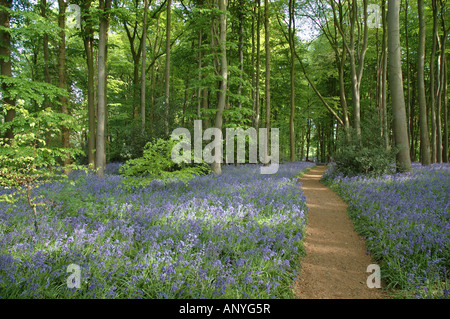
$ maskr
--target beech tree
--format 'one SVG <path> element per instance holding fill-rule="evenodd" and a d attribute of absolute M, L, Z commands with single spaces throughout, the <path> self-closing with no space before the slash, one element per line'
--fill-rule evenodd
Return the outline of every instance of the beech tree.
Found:
<path fill-rule="evenodd" d="M 218 94 L 218 105 L 216 114 L 215 119 L 215 127 L 222 130 L 223 122 L 223 113 L 225 108 L 227 87 L 228 74 L 228 70 L 226 49 L 227 39 L 226 35 L 227 29 L 227 15 L 226 13 L 228 2 L 227 0 L 219 0 L 219 9 L 220 13 L 219 20 L 219 36 L 220 58 L 220 75 L 221 77 L 220 86 Z M 211 166 L 212 170 L 214 174 L 219 175 L 222 173 L 221 164 L 220 162 L 214 161 Z M 214 148 L 221 154 L 215 154 L 216 159 L 222 157 L 221 148 Z"/>
<path fill-rule="evenodd" d="M 399 12 L 400 8 L 399 4 L 399 0 L 389 0 L 388 5 L 388 13 L 387 17 L 388 27 L 388 48 L 389 84 L 392 102 L 393 124 L 393 128 L 395 144 L 398 149 L 397 158 L 397 169 L 402 172 L 409 171 L 411 170 L 411 166 L 407 128 L 406 114 L 403 87 L 402 71 L 401 64 L 401 51 L 399 31 Z"/>
<path fill-rule="evenodd" d="M 97 144 L 96 153 L 96 167 L 98 170 L 98 174 L 101 178 L 104 173 L 106 152 L 105 151 L 105 139 L 106 113 L 107 105 L 106 88 L 107 76 L 106 71 L 108 34 L 109 26 L 109 12 L 111 8 L 111 4 L 112 0 L 99 0 L 99 7 L 101 11 L 99 33 L 98 56 L 98 100 L 97 135 L 96 146 Z"/>
<path fill-rule="evenodd" d="M 425 46 L 426 28 L 424 12 L 424 0 L 418 0 L 419 35 L 418 59 L 417 64 L 417 84 L 420 115 L 419 117 L 420 125 L 420 133 L 421 155 L 421 161 L 423 165 L 429 165 L 431 162 L 430 147 L 427 114 L 425 83 L 424 75 L 425 65 Z"/>
<path fill-rule="evenodd" d="M 60 35 L 58 52 L 58 87 L 62 89 L 67 89 L 66 60 L 66 37 L 65 33 L 66 21 L 66 10 L 68 5 L 68 1 L 58 0 L 59 9 L 58 18 L 58 25 L 60 29 Z M 62 145 L 63 148 L 70 148 L 70 131 L 68 127 L 63 124 L 61 129 Z M 69 114 L 69 101 L 66 95 L 61 95 L 59 100 L 60 104 L 61 112 L 66 115 Z M 63 166 L 70 164 L 70 157 L 68 153 L 67 155 L 62 161 Z"/>
<path fill-rule="evenodd" d="M 88 126 L 89 130 L 88 137 L 88 144 L 87 151 L 88 163 L 95 166 L 95 156 L 96 126 L 96 121 L 95 117 L 96 113 L 96 108 L 94 94 L 94 85 L 95 87 L 94 75 L 95 71 L 94 66 L 94 33 L 92 17 L 90 11 L 92 0 L 85 0 L 80 2 L 81 14 L 81 18 L 83 22 L 81 25 L 82 34 L 86 57 L 87 77 L 87 93 L 88 115 Z"/>
<path fill-rule="evenodd" d="M 166 19 L 166 51 L 165 74 L 165 88 L 164 111 L 165 117 L 164 121 L 165 134 L 167 138 L 169 135 L 169 114 L 170 92 L 170 49 L 171 43 L 170 45 L 171 25 L 171 14 L 172 0 L 168 0 L 167 4 Z"/>

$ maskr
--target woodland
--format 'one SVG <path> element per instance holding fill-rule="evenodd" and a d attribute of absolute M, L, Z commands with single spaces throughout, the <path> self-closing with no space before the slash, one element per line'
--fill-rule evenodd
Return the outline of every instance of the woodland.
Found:
<path fill-rule="evenodd" d="M 387 2 L 351 1 L 186 1 L 168 1 L 53 1 L 2 1 L 1 23 L 2 135 L 7 139 L 13 138 L 16 130 L 35 134 L 40 142 L 35 147 L 43 147 L 62 167 L 72 163 L 93 165 L 101 176 L 106 162 L 122 162 L 141 156 L 146 143 L 160 138 L 167 139 L 176 127 L 193 128 L 193 120 L 202 119 L 203 128 L 251 127 L 280 128 L 280 155 L 283 161 L 312 160 L 330 163 L 338 151 L 340 141 L 357 140 L 369 141 L 387 150 L 396 147 L 398 163 L 404 163 L 407 171 L 411 161 L 426 164 L 448 162 L 448 49 L 446 45 L 449 27 L 446 1 L 403 1 L 395 6 L 390 29 Z"/>
<path fill-rule="evenodd" d="M 0 0 L 0 298 L 295 298 L 292 286 L 300 271 L 299 260 L 305 253 L 303 244 L 308 208 L 298 178 L 317 164 L 330 166 L 322 180 L 350 204 L 348 211 L 358 232 L 365 238 L 368 251 L 380 266 L 385 288 L 399 298 L 449 298 L 450 255 L 448 98 L 450 7 L 447 0 L 21 0 Z M 225 151 L 214 147 L 214 161 L 173 162 L 172 152 L 175 146 L 173 131 L 185 127 L 193 137 L 198 122 L 204 130 L 255 129 L 261 142 L 260 129 L 278 130 L 278 161 L 281 167 L 273 174 L 260 174 L 259 168 L 269 163 L 249 163 L 250 155 L 246 150 L 243 162 L 224 163 Z M 267 144 L 258 150 L 267 156 L 275 151 Z M 199 145 L 207 147 L 209 142 L 205 135 Z M 244 145 L 252 143 L 247 136 Z"/>

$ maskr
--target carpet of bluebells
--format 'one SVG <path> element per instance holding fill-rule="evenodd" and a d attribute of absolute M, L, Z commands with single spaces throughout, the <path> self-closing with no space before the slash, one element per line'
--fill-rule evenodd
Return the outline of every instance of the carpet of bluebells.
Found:
<path fill-rule="evenodd" d="M 415 298 L 449 298 L 450 270 L 450 164 L 433 164 L 429 166 L 423 166 L 418 163 L 413 163 L 412 171 L 408 173 L 400 173 L 376 178 L 360 177 L 345 178 L 333 176 L 331 167 L 324 175 L 323 180 L 331 183 L 331 186 L 349 203 L 349 213 L 358 232 L 365 237 L 368 250 L 375 259 L 380 263 L 381 273 L 388 287 L 398 292 L 400 296 Z"/>
<path fill-rule="evenodd" d="M 108 164 L 104 178 L 85 172 L 73 172 L 66 183 L 46 183 L 33 191 L 36 201 L 42 203 L 38 208 L 38 233 L 34 229 L 32 212 L 25 200 L 19 198 L 15 204 L 0 201 L 0 298 L 288 298 L 294 296 L 290 288 L 297 274 L 299 257 L 304 253 L 302 241 L 306 222 L 306 209 L 305 198 L 295 176 L 314 164 L 301 162 L 280 165 L 278 173 L 271 175 L 260 175 L 258 165 L 224 166 L 222 176 L 208 175 L 197 177 L 187 184 L 173 182 L 166 185 L 156 180 L 146 187 L 123 187 L 123 177 L 117 174 L 119 164 Z M 70 264 L 79 265 L 81 272 L 80 288 L 68 288 L 67 278 L 72 274 L 66 270 Z M 0 194 L 13 191 L 0 188 Z"/>

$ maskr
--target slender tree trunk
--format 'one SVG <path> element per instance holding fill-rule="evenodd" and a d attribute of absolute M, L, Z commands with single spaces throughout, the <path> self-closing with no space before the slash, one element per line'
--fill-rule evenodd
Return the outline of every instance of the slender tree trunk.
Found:
<path fill-rule="evenodd" d="M 405 38 L 406 62 L 406 79 L 405 83 L 406 85 L 405 89 L 406 93 L 406 105 L 408 125 L 408 133 L 410 144 L 410 154 L 411 160 L 414 156 L 413 155 L 415 152 L 413 145 L 414 145 L 414 114 L 412 111 L 411 101 L 410 86 L 410 60 L 409 47 L 408 24 L 408 0 L 405 0 L 404 18 Z"/>
<path fill-rule="evenodd" d="M 436 124 L 436 99 L 435 84 L 436 74 L 435 63 L 435 59 L 437 48 L 438 27 L 437 20 L 437 0 L 431 0 L 432 4 L 433 14 L 433 31 L 432 35 L 433 39 L 432 44 L 432 49 L 430 59 L 430 94 L 431 128 L 432 132 L 431 133 L 431 162 L 435 164 L 437 157 L 437 147 Z"/>
<path fill-rule="evenodd" d="M 411 170 L 411 163 L 410 158 L 405 105 L 403 87 L 401 60 L 400 33 L 399 32 L 399 0 L 389 0 L 388 5 L 388 44 L 389 66 L 389 80 L 392 102 L 393 124 L 393 129 L 396 146 L 399 150 L 397 154 L 397 169 L 402 172 Z"/>
<path fill-rule="evenodd" d="M 442 123 L 441 112 L 443 103 L 447 98 L 447 96 L 443 94 L 445 90 L 445 80 L 446 76 L 445 69 L 445 59 L 446 43 L 448 31 L 445 25 L 445 2 L 441 0 L 440 3 L 440 16 L 441 20 L 442 34 L 440 38 L 440 53 L 438 57 L 438 85 L 436 97 L 436 141 L 437 157 L 436 159 L 438 163 L 443 163 L 443 158 Z"/>
<path fill-rule="evenodd" d="M 220 32 L 219 33 L 220 59 L 220 74 L 222 78 L 218 95 L 218 108 L 216 113 L 215 122 L 215 127 L 222 131 L 223 121 L 223 112 L 225 108 L 227 87 L 227 80 L 228 76 L 226 48 L 227 22 L 226 14 L 227 6 L 227 0 L 219 0 L 219 10 L 221 11 L 219 21 Z M 222 173 L 221 167 L 221 163 L 214 161 L 211 166 L 214 174 L 218 175 Z M 222 154 L 218 155 L 221 159 Z M 216 151 L 218 150 L 216 147 Z"/>
<path fill-rule="evenodd" d="M 88 114 L 88 127 L 89 127 L 87 151 L 88 159 L 88 163 L 95 166 L 95 154 L 94 152 L 95 148 L 96 130 L 95 111 L 94 88 L 95 84 L 94 79 L 94 65 L 93 40 L 94 42 L 93 33 L 94 33 L 91 20 L 88 16 L 92 0 L 87 0 L 82 3 L 82 18 L 84 22 L 82 25 L 83 40 L 86 56 L 87 70 L 88 72 L 87 77 L 88 81 L 87 90 Z"/>
<path fill-rule="evenodd" d="M 424 0 L 418 0 L 419 33 L 418 59 L 417 66 L 417 77 L 418 97 L 420 117 L 419 116 L 420 126 L 420 136 L 421 162 L 423 165 L 427 165 L 431 164 L 430 146 L 427 119 L 427 113 L 425 89 L 424 73 L 425 63 L 425 48 L 426 26 L 424 12 Z"/>
<path fill-rule="evenodd" d="M 145 134 L 146 111 L 145 95 L 146 93 L 146 49 L 147 27 L 147 19 L 148 9 L 149 3 L 148 5 L 148 0 L 144 0 L 144 8 L 143 27 L 142 40 L 141 38 L 142 44 L 141 43 L 142 51 L 141 74 L 141 93 L 140 100 L 141 122 L 141 134 Z"/>
<path fill-rule="evenodd" d="M 9 30 L 10 28 L 10 16 L 8 11 L 4 10 L 0 10 L 0 26 L 4 29 L 0 29 L 0 62 L 1 76 L 12 77 L 11 52 L 11 43 Z M 3 81 L 2 86 L 3 103 L 15 106 L 15 100 L 10 97 L 8 92 L 12 88 Z M 5 118 L 5 123 L 12 122 L 16 115 L 15 109 L 11 109 L 7 111 Z M 6 131 L 5 136 L 7 142 L 10 142 L 14 137 L 13 127 L 12 127 Z M 0 5 L 6 7 L 10 9 L 12 6 L 12 0 L 0 0 Z"/>
<path fill-rule="evenodd" d="M 257 132 L 258 132 L 260 120 L 260 62 L 261 64 L 260 57 L 260 27 L 261 15 L 260 10 L 261 12 L 260 0 L 257 0 L 257 12 L 258 10 L 257 19 L 256 44 L 256 78 L 255 83 L 256 81 L 255 94 L 255 107 L 256 111 L 255 120 L 255 128 Z"/>
<path fill-rule="evenodd" d="M 267 149 L 266 151 L 266 155 L 270 155 L 269 150 L 270 134 L 269 134 L 271 126 L 270 119 L 271 121 L 271 116 L 270 112 L 271 110 L 270 81 L 270 39 L 269 16 L 269 0 L 264 0 L 264 4 L 265 6 L 264 11 L 264 15 L 265 21 L 264 19 L 265 37 L 265 68 L 266 66 L 265 75 L 265 117 L 266 117 L 265 121 L 267 132 L 267 138 L 266 145 Z"/>
<path fill-rule="evenodd" d="M 310 147 L 311 131 L 311 121 L 308 117 L 307 119 L 307 124 L 306 141 L 306 161 L 309 161 L 309 151 Z"/>
<path fill-rule="evenodd" d="M 388 54 L 387 49 L 388 34 L 387 30 L 386 7 L 386 1 L 384 0 L 382 2 L 382 12 L 383 32 L 382 49 L 383 53 L 382 80 L 381 79 L 382 86 L 381 90 L 382 98 L 381 96 L 382 110 L 383 115 L 382 117 L 383 125 L 384 139 L 386 150 L 390 150 L 389 135 L 388 124 L 387 101 L 387 69 L 388 67 L 387 62 L 387 58 Z"/>
<path fill-rule="evenodd" d="M 132 59 L 134 60 L 133 67 L 133 119 L 137 119 L 138 117 L 138 109 L 139 81 L 139 65 L 140 55 L 141 54 L 137 55 Z"/>
<path fill-rule="evenodd" d="M 348 112 L 348 107 L 345 90 L 345 77 L 344 77 L 346 58 L 346 54 L 345 49 L 343 49 L 341 55 L 341 57 L 339 63 L 339 87 L 340 101 L 343 113 L 344 129 L 347 139 L 348 141 L 350 138 L 350 124 Z"/>
<path fill-rule="evenodd" d="M 109 27 L 109 11 L 111 8 L 111 0 L 99 0 L 99 7 L 101 11 L 99 35 L 98 54 L 98 107 L 97 132 L 96 167 L 98 170 L 98 176 L 102 177 L 104 173 L 105 145 L 106 111 L 106 76 L 107 54 L 108 31 Z"/>
<path fill-rule="evenodd" d="M 238 87 L 238 94 L 240 98 L 242 94 L 243 72 L 244 74 L 244 58 L 243 54 L 244 36 L 243 21 L 244 17 L 243 12 L 244 9 L 242 0 L 239 0 L 239 40 L 238 44 L 239 66 L 239 71 L 240 69 L 239 79 L 240 79 Z M 243 100 L 239 99 L 238 104 L 238 108 L 242 107 L 242 101 Z"/>
<path fill-rule="evenodd" d="M 60 31 L 59 35 L 60 37 L 59 41 L 58 56 L 58 87 L 67 91 L 66 68 L 65 64 L 66 60 L 66 40 L 65 36 L 66 16 L 65 16 L 68 3 L 63 0 L 58 0 L 59 7 L 58 20 L 58 24 Z M 70 148 L 70 130 L 65 126 L 61 126 L 62 148 Z M 68 115 L 69 113 L 68 108 L 69 100 L 65 95 L 60 96 L 60 101 L 61 113 Z M 66 166 L 70 164 L 70 157 L 68 153 L 62 161 L 62 166 Z"/>
<path fill-rule="evenodd" d="M 441 0 L 441 24 L 443 32 L 442 36 L 441 61 L 441 66 L 442 74 L 441 78 L 442 88 L 442 101 L 444 122 L 443 143 L 442 149 L 443 147 L 442 162 L 448 162 L 448 158 L 449 154 L 448 149 L 448 144 L 449 140 L 448 133 L 448 80 L 446 52 L 446 44 L 448 32 L 450 31 L 450 28 L 447 28 L 446 23 L 445 11 L 446 5 L 446 0 Z"/>
<path fill-rule="evenodd" d="M 202 74 L 201 70 L 202 68 L 202 32 L 200 29 L 198 37 L 198 80 L 199 86 L 197 92 L 197 116 L 198 120 L 201 120 L 201 108 L 202 102 L 201 104 L 202 96 L 202 90 L 201 86 Z"/>
<path fill-rule="evenodd" d="M 255 120 L 256 116 L 255 101 L 255 28 L 256 4 L 254 1 L 253 4 L 252 20 L 251 29 L 251 88 L 252 114 L 252 126 L 255 127 Z"/>
<path fill-rule="evenodd" d="M 44 76 L 44 82 L 50 84 L 51 84 L 51 78 L 49 70 L 49 38 L 47 33 L 44 33 L 43 38 L 43 54 Z M 41 0 L 40 4 L 41 10 L 41 15 L 45 20 L 47 17 L 47 1 L 45 0 Z M 46 94 L 44 101 L 44 109 L 51 108 L 51 103 L 49 98 Z M 45 137 L 46 145 L 50 147 L 51 139 L 51 132 L 47 132 Z"/>
<path fill-rule="evenodd" d="M 444 75 L 445 73 L 444 82 L 443 102 L 444 116 L 444 133 L 443 154 L 443 162 L 449 162 L 449 153 L 448 144 L 449 140 L 448 129 L 448 77 L 447 60 L 444 60 Z"/>
<path fill-rule="evenodd" d="M 44 32 L 43 39 L 43 46 L 44 78 L 44 82 L 50 84 L 51 84 L 51 78 L 49 70 L 49 41 L 48 34 Z M 41 0 L 41 15 L 45 20 L 46 18 L 47 0 Z M 46 97 L 44 103 L 45 108 L 50 107 L 50 102 L 48 98 L 49 97 Z"/>
<path fill-rule="evenodd" d="M 290 135 L 290 158 L 291 162 L 295 162 L 295 128 L 294 124 L 295 114 L 295 52 L 295 25 L 294 4 L 294 0 L 289 0 L 289 35 L 290 57 L 290 90 L 291 88 L 290 96 L 290 100 L 291 108 L 289 125 Z"/>
<path fill-rule="evenodd" d="M 353 106 L 353 125 L 357 137 L 361 137 L 361 118 L 360 101 L 361 97 L 360 92 L 361 81 L 363 73 L 365 56 L 367 50 L 368 40 L 367 9 L 368 0 L 363 0 L 363 14 L 364 26 L 362 44 L 361 42 L 362 47 L 359 49 L 359 32 L 360 28 L 358 18 L 358 10 L 357 1 L 353 0 L 350 10 L 351 10 L 350 21 L 350 39 L 349 43 L 346 42 L 343 33 L 342 36 L 346 47 L 349 54 L 349 58 L 351 75 L 351 82 Z M 355 25 L 357 24 L 358 33 L 355 42 Z"/>
<path fill-rule="evenodd" d="M 338 4 L 338 9 L 337 11 L 334 2 L 329 2 L 332 8 L 334 25 L 334 37 L 330 31 L 330 36 L 327 37 L 335 52 L 336 58 L 336 64 L 339 76 L 339 88 L 340 102 L 342 110 L 342 116 L 343 126 L 347 141 L 350 141 L 351 137 L 350 132 L 350 125 L 348 109 L 348 105 L 346 96 L 345 85 L 345 69 L 347 56 L 346 51 L 345 45 L 343 43 L 341 52 L 339 52 L 338 33 L 344 38 L 344 21 L 344 17 L 342 13 L 342 6 L 340 2 Z M 339 12 L 339 15 L 336 14 Z"/>
<path fill-rule="evenodd" d="M 169 114 L 170 92 L 170 46 L 171 24 L 171 12 L 172 0 L 168 0 L 167 6 L 166 25 L 166 52 L 165 75 L 165 99 L 164 108 L 165 116 L 164 123 L 165 133 L 166 139 L 169 135 Z"/>
<path fill-rule="evenodd" d="M 153 134 L 154 132 L 153 127 L 154 129 L 155 119 L 155 112 L 154 112 L 156 104 L 155 102 L 156 80 L 155 70 L 156 68 L 156 61 L 155 59 L 151 65 L 150 74 L 151 81 L 150 94 L 151 111 L 150 115 L 151 119 L 150 133 Z M 159 16 L 158 14 L 156 21 L 156 34 L 154 43 L 152 48 L 154 56 L 155 55 L 156 55 L 159 50 L 158 46 L 158 42 L 160 38 L 159 35 L 160 31 Z"/>

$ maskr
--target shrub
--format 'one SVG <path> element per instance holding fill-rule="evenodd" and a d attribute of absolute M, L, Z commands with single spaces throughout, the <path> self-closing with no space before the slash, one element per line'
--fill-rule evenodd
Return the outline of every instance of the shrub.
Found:
<path fill-rule="evenodd" d="M 176 163 L 172 160 L 171 155 L 172 149 L 178 142 L 174 140 L 157 139 L 146 144 L 143 152 L 143 156 L 135 159 L 128 160 L 119 170 L 120 174 L 130 178 L 125 180 L 123 183 L 144 186 L 152 180 L 158 179 L 164 183 L 175 180 L 180 180 L 185 182 L 197 175 L 202 175 L 210 173 L 210 168 L 206 163 L 198 164 L 180 163 Z M 142 179 L 138 180 L 131 177 L 145 177 Z M 191 157 L 192 160 L 192 152 Z"/>
<path fill-rule="evenodd" d="M 385 145 L 379 129 L 376 125 L 378 121 L 366 122 L 359 138 L 351 131 L 351 139 L 347 139 L 343 134 L 339 140 L 335 157 L 335 163 L 332 175 L 354 176 L 358 175 L 377 176 L 395 172 L 395 156 L 397 151 L 395 148 L 387 149 Z"/>

